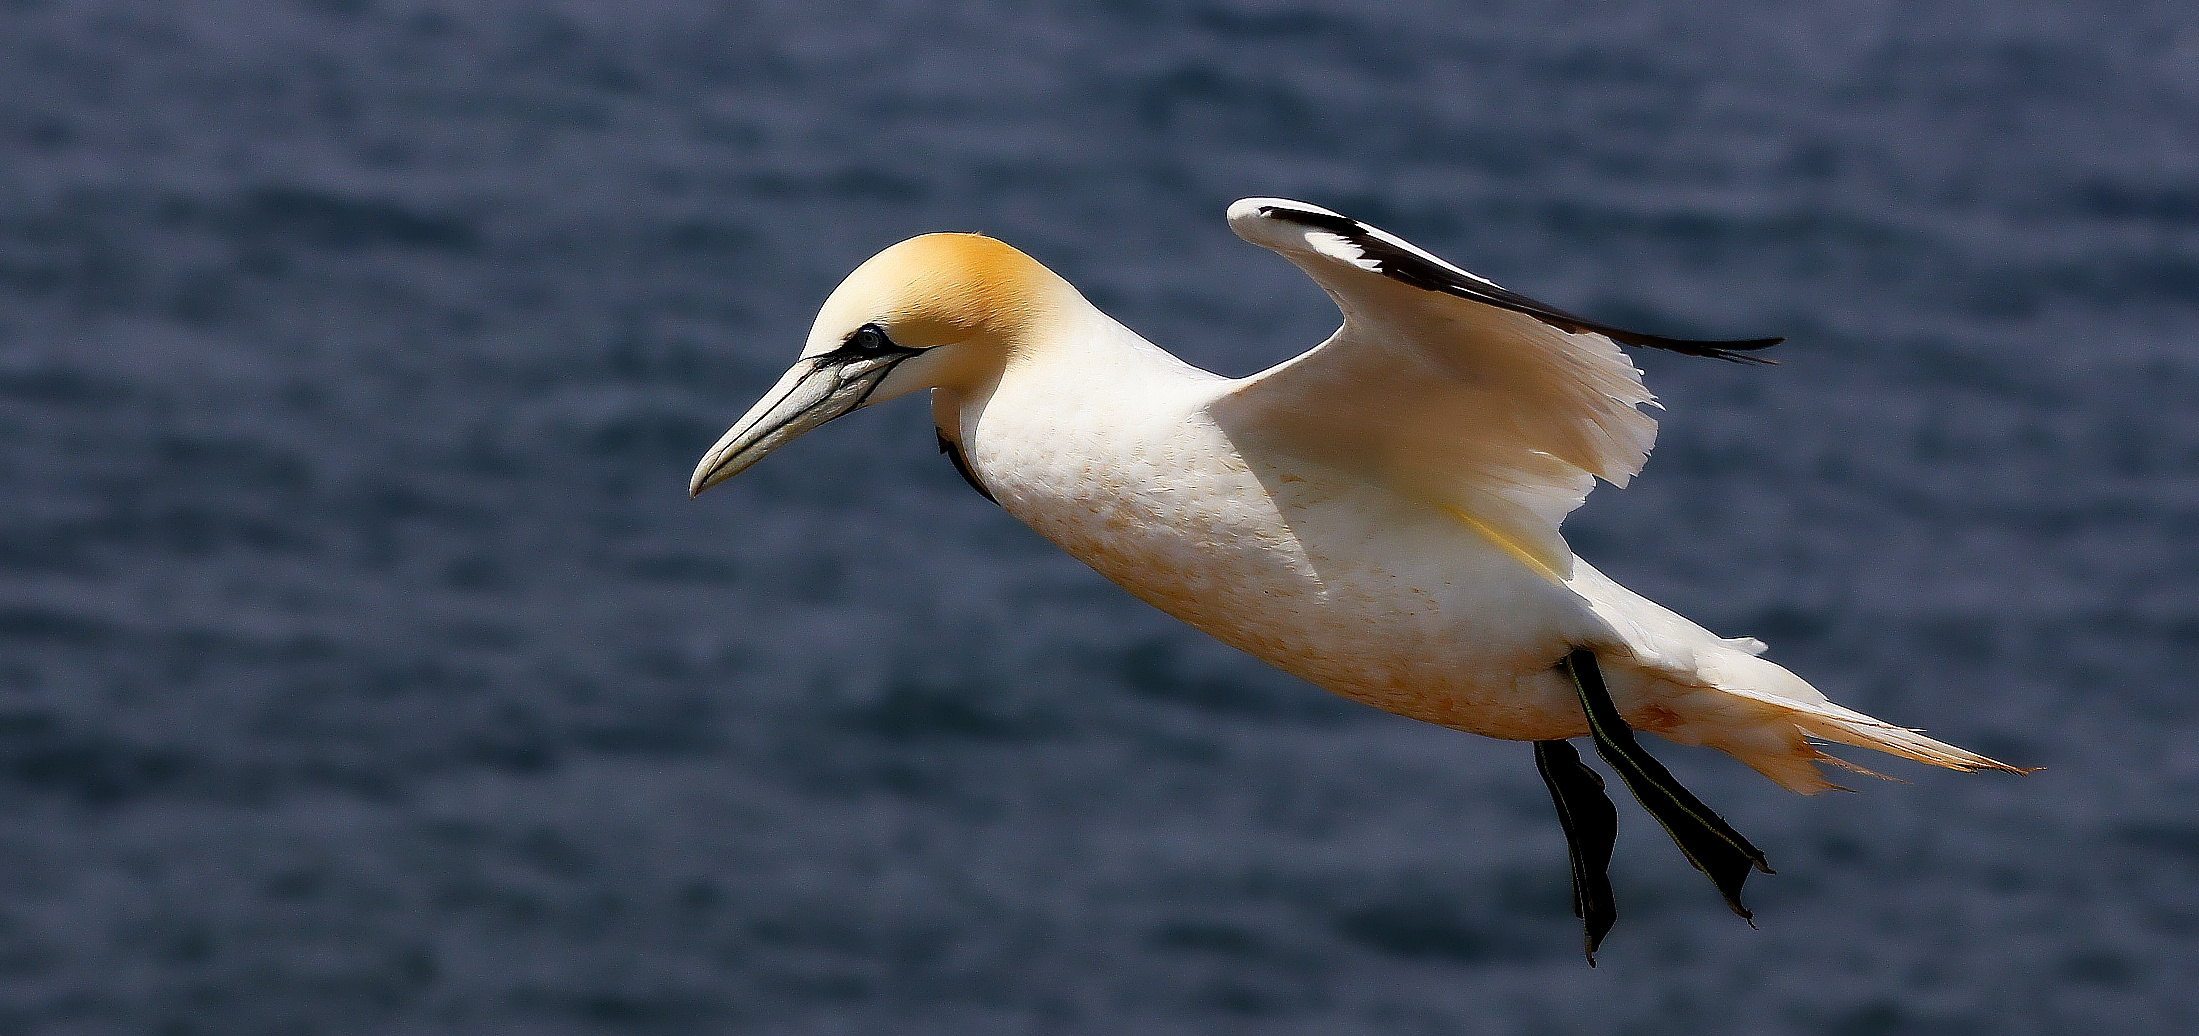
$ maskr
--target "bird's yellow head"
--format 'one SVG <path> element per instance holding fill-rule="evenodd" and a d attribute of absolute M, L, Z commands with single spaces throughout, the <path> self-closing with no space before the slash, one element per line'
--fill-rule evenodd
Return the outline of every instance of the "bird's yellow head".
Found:
<path fill-rule="evenodd" d="M 748 468 L 777 446 L 852 410 L 926 388 L 971 389 L 993 378 L 1021 351 L 1032 347 L 1077 294 L 1068 283 L 1016 248 L 978 234 L 924 234 L 894 245 L 857 267 L 826 300 L 796 364 L 707 452 L 690 481 L 691 496 Z"/>

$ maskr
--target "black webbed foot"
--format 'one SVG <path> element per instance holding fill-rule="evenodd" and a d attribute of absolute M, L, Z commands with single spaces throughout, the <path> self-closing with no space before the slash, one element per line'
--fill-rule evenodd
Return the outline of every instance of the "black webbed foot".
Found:
<path fill-rule="evenodd" d="M 1537 767 L 1552 795 L 1567 840 L 1571 869 L 1574 914 L 1583 920 L 1585 951 L 1592 968 L 1595 963 L 1594 955 L 1616 919 L 1615 902 L 1607 874 L 1616 835 L 1616 811 L 1604 791 L 1603 779 L 1583 764 L 1574 749 L 1564 740 L 1536 741 L 1534 748 Z"/>
<path fill-rule="evenodd" d="M 1592 652 L 1581 648 L 1568 655 L 1563 664 L 1584 707 L 1599 755 L 1616 771 L 1642 805 L 1668 832 L 1692 865 L 1711 879 L 1730 908 L 1745 920 L 1753 917 L 1738 899 L 1742 885 L 1751 869 L 1772 873 L 1761 852 L 1676 781 L 1666 769 L 1639 746 L 1611 700 Z"/>

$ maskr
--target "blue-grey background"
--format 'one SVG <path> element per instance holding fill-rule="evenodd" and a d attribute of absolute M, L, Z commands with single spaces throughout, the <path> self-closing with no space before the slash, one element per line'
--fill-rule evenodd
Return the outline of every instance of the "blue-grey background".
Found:
<path fill-rule="evenodd" d="M 305 0 L 0 2 L 0 1031 L 11 1033 L 2170 1033 L 2199 1031 L 2199 688 L 2199 19 L 2186 3 L 1314 3 L 1184 0 L 1116 4 Z M 1349 706 L 1211 643 L 1127 598 L 969 492 L 934 450 L 923 404 L 909 400 L 833 424 L 695 503 L 683 493 L 692 462 L 794 355 L 819 301 L 861 258 L 918 231 L 981 230 L 1019 244 L 1145 335 L 1223 373 L 1246 374 L 1312 344 L 1336 317 L 1292 268 L 1228 235 L 1221 210 L 1244 194 L 1294 195 L 1371 219 L 1522 291 L 1606 320 L 1679 335 L 1791 335 L 1775 369 L 1641 356 L 1668 409 L 1659 450 L 1634 489 L 1601 491 L 1568 528 L 1581 553 L 1632 586 L 1728 635 L 1753 634 L 1839 700 L 2045 772 L 2027 779 L 1886 766 L 1909 782 L 1802 800 L 1707 752 L 1659 751 L 1781 869 L 1750 884 L 1751 932 L 1623 797 L 1616 930 L 1596 971 L 1582 964 L 1559 832 L 1524 745 L 1479 740 Z"/>

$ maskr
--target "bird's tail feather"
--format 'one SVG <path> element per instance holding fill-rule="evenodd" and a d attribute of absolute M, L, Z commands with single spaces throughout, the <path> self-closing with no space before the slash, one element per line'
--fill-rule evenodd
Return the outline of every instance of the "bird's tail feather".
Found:
<path fill-rule="evenodd" d="M 1884 776 L 1818 750 L 1802 737 L 1879 751 L 1925 764 L 1961 771 L 1996 770 L 2021 774 L 2032 772 L 1932 738 L 1916 730 L 1898 726 L 1831 702 L 1804 681 L 1771 661 L 1733 650 L 1702 669 L 1719 691 L 1758 706 L 1754 710 L 1774 729 L 1724 748 L 1784 786 L 1807 794 L 1835 787 L 1818 773 L 1812 764 L 1822 763 L 1873 776 Z"/>
<path fill-rule="evenodd" d="M 1805 680 L 1761 655 L 1766 645 L 1751 638 L 1725 639 L 1621 586 L 1577 557 L 1568 586 L 1580 594 L 1624 642 L 1633 657 L 1608 668 L 1621 686 L 1633 677 L 1646 678 L 1633 700 L 1664 702 L 1664 710 L 1644 710 L 1639 727 L 1681 743 L 1706 745 L 1726 752 L 1791 790 L 1808 794 L 1836 788 L 1818 769 L 1820 763 L 1869 774 L 1868 770 L 1823 753 L 1809 739 L 1876 750 L 1931 765 L 1966 771 L 1991 769 L 2019 773 L 2030 772 L 1832 703 Z"/>
<path fill-rule="evenodd" d="M 2018 773 L 2031 772 L 1934 739 L 1914 729 L 1895 726 L 1852 711 L 1832 706 L 1847 716 L 1819 716 L 1812 714 L 1796 714 L 1796 725 L 1809 735 L 1827 741 L 1881 751 L 1915 761 L 1954 770 L 1971 771 L 1990 769 Z"/>

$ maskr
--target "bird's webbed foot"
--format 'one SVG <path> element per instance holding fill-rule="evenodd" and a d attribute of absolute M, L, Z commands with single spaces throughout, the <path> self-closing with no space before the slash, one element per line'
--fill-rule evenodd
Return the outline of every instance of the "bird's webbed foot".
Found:
<path fill-rule="evenodd" d="M 1753 917 L 1738 898 L 1742 885 L 1751 869 L 1772 873 L 1761 852 L 1685 788 L 1659 762 L 1642 749 L 1619 714 L 1605 686 L 1593 652 L 1579 648 L 1568 655 L 1561 667 L 1572 681 L 1587 716 L 1591 734 L 1600 757 L 1617 772 L 1632 793 L 1669 834 L 1692 865 L 1710 878 L 1730 908 L 1745 920 Z M 1575 857 L 1576 890 L 1581 878 L 1578 850 Z M 1538 742 L 1538 762 L 1543 756 Z"/>
<path fill-rule="evenodd" d="M 1575 917 L 1583 919 L 1585 951 L 1592 967 L 1595 953 L 1616 919 L 1615 904 L 1607 873 L 1616 837 L 1616 815 L 1601 778 L 1584 764 L 1569 743 L 1563 740 L 1536 741 L 1534 749 L 1537 768 L 1552 795 L 1568 843 Z"/>

